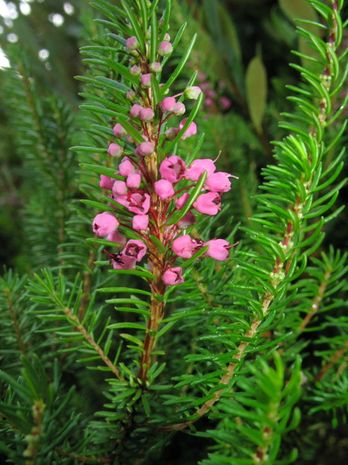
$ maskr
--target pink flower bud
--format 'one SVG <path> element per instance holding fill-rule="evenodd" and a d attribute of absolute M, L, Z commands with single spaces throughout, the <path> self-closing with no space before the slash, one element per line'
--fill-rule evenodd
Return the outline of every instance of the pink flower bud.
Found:
<path fill-rule="evenodd" d="M 118 167 L 118 170 L 121 176 L 128 176 L 131 174 L 136 172 L 136 170 L 133 164 L 128 157 L 124 157 Z"/>
<path fill-rule="evenodd" d="M 223 110 L 227 110 L 231 108 L 232 104 L 231 100 L 227 97 L 226 96 L 222 96 L 219 100 L 219 103 L 221 107 Z"/>
<path fill-rule="evenodd" d="M 168 128 L 165 133 L 167 139 L 169 140 L 173 140 L 175 138 L 179 131 L 178 128 Z"/>
<path fill-rule="evenodd" d="M 98 237 L 105 237 L 117 230 L 119 223 L 115 217 L 111 213 L 105 212 L 97 215 L 96 216 L 93 221 L 93 230 L 94 234 Z"/>
<path fill-rule="evenodd" d="M 175 193 L 173 186 L 170 182 L 164 179 L 163 179 L 156 181 L 154 184 L 155 191 L 157 195 L 158 195 L 160 199 L 165 200 L 170 199 Z"/>
<path fill-rule="evenodd" d="M 216 97 L 216 93 L 215 90 L 214 90 L 210 88 L 208 90 L 207 88 L 206 95 L 206 96 L 212 99 L 214 99 Z"/>
<path fill-rule="evenodd" d="M 161 63 L 157 62 L 154 62 L 150 64 L 150 70 L 155 73 L 161 72 L 162 68 Z"/>
<path fill-rule="evenodd" d="M 126 183 L 124 181 L 116 180 L 113 185 L 112 190 L 113 194 L 116 196 L 122 195 L 126 195 L 128 191 Z"/>
<path fill-rule="evenodd" d="M 128 50 L 136 50 L 139 44 L 137 38 L 134 36 L 130 37 L 126 40 L 126 46 Z"/>
<path fill-rule="evenodd" d="M 146 255 L 147 249 L 146 245 L 140 240 L 129 240 L 126 244 L 122 252 L 120 253 L 125 256 L 133 259 L 138 262 L 142 260 L 142 258 Z"/>
<path fill-rule="evenodd" d="M 165 285 L 167 286 L 171 286 L 183 283 L 184 279 L 182 273 L 182 268 L 180 267 L 171 267 L 173 268 L 168 268 L 163 274 L 162 279 Z"/>
<path fill-rule="evenodd" d="M 186 109 L 185 105 L 181 102 L 177 102 L 173 111 L 173 113 L 177 116 L 181 116 L 185 114 L 186 110 Z"/>
<path fill-rule="evenodd" d="M 139 187 L 141 183 L 141 175 L 138 173 L 133 173 L 129 175 L 128 176 L 126 182 L 128 188 L 135 189 L 139 188 Z"/>
<path fill-rule="evenodd" d="M 111 190 L 113 186 L 113 184 L 115 180 L 107 176 L 103 175 L 101 175 L 100 178 L 99 186 L 102 188 L 106 189 Z"/>
<path fill-rule="evenodd" d="M 120 138 L 126 135 L 126 131 L 125 130 L 121 124 L 117 123 L 113 128 L 113 131 L 114 135 L 118 138 Z"/>
<path fill-rule="evenodd" d="M 189 211 L 178 223 L 178 225 L 181 229 L 185 229 L 195 223 L 196 219 L 193 213 Z"/>
<path fill-rule="evenodd" d="M 165 113 L 168 112 L 173 112 L 175 108 L 176 104 L 176 99 L 173 97 L 165 97 L 161 103 L 160 106 L 161 110 Z"/>
<path fill-rule="evenodd" d="M 150 142 L 142 142 L 136 149 L 136 154 L 141 156 L 145 156 L 150 155 L 154 152 L 155 148 L 155 147 L 154 143 Z"/>
<path fill-rule="evenodd" d="M 180 196 L 180 197 L 175 200 L 175 204 L 177 209 L 182 209 L 186 203 L 189 198 L 189 194 L 187 193 L 185 193 Z"/>
<path fill-rule="evenodd" d="M 141 120 L 147 122 L 152 121 L 154 117 L 154 113 L 152 109 L 150 108 L 143 108 L 140 112 L 139 116 Z"/>
<path fill-rule="evenodd" d="M 140 112 L 143 108 L 142 106 L 138 104 L 135 104 L 131 107 L 130 114 L 133 118 L 138 118 L 140 114 Z"/>
<path fill-rule="evenodd" d="M 231 178 L 231 174 L 224 172 L 216 172 L 209 175 L 206 180 L 204 188 L 212 192 L 218 192 L 222 193 L 227 192 L 231 189 L 231 183 L 229 179 L 230 176 Z"/>
<path fill-rule="evenodd" d="M 133 65 L 130 69 L 131 74 L 135 76 L 141 74 L 141 68 L 139 66 L 135 65 Z"/>
<path fill-rule="evenodd" d="M 151 74 L 149 73 L 147 74 L 143 74 L 141 77 L 141 83 L 143 87 L 150 87 L 151 85 Z"/>
<path fill-rule="evenodd" d="M 133 101 L 135 99 L 136 95 L 134 91 L 133 90 L 129 90 L 128 92 L 127 90 L 126 97 L 127 99 L 131 101 Z"/>
<path fill-rule="evenodd" d="M 166 56 L 170 55 L 173 51 L 173 47 L 171 43 L 168 41 L 162 41 L 159 46 L 158 51 L 158 52 L 160 56 Z"/>
<path fill-rule="evenodd" d="M 195 122 L 192 122 L 181 137 L 182 140 L 186 140 L 188 138 L 193 136 L 197 134 L 197 126 Z M 183 130 L 182 129 L 186 123 L 187 119 L 185 119 L 181 121 L 179 125 L 179 130 Z"/>
<path fill-rule="evenodd" d="M 203 246 L 203 242 L 192 239 L 189 235 L 184 235 L 177 238 L 173 241 L 172 248 L 173 252 L 178 256 L 182 258 L 189 259 Z"/>
<path fill-rule="evenodd" d="M 146 193 L 142 192 L 137 192 L 130 194 L 128 198 L 128 205 L 127 207 L 130 212 L 137 214 L 147 214 L 150 208 L 150 195 Z"/>
<path fill-rule="evenodd" d="M 119 145 L 115 143 L 111 143 L 108 148 L 108 154 L 113 157 L 119 158 L 121 156 L 123 152 L 123 148 Z"/>
<path fill-rule="evenodd" d="M 201 93 L 202 93 L 202 89 L 198 86 L 193 86 L 186 88 L 186 90 L 184 92 L 184 96 L 189 99 L 196 100 L 197 100 Z"/>
<path fill-rule="evenodd" d="M 206 255 L 214 259 L 219 261 L 223 261 L 227 259 L 229 255 L 230 245 L 228 241 L 221 239 L 212 239 L 203 245 L 208 246 L 208 251 L 207 249 Z"/>
<path fill-rule="evenodd" d="M 208 192 L 210 193 L 201 194 L 197 199 L 193 205 L 198 212 L 212 216 L 216 215 L 220 211 L 221 207 L 221 198 L 219 194 L 214 192 Z"/>
<path fill-rule="evenodd" d="M 106 239 L 109 241 L 117 243 L 121 245 L 124 245 L 126 242 L 126 238 L 117 230 L 107 236 Z"/>
<path fill-rule="evenodd" d="M 210 107 L 214 106 L 214 100 L 211 98 L 207 97 L 205 100 L 205 102 L 204 102 L 206 107 L 210 108 Z"/>
<path fill-rule="evenodd" d="M 134 230 L 139 231 L 146 230 L 148 227 L 149 222 L 149 218 L 148 215 L 135 215 L 133 218 L 132 222 L 132 226 Z"/>
<path fill-rule="evenodd" d="M 187 169 L 185 174 L 185 178 L 194 181 L 198 181 L 201 176 L 206 171 L 208 176 L 212 174 L 216 171 L 216 168 L 214 163 L 213 160 L 209 159 L 197 159 L 192 162 L 191 166 Z"/>
<path fill-rule="evenodd" d="M 164 159 L 161 164 L 159 170 L 162 178 L 167 180 L 172 183 L 176 183 L 183 178 L 185 173 L 186 167 L 185 163 L 179 156 L 173 155 Z"/>

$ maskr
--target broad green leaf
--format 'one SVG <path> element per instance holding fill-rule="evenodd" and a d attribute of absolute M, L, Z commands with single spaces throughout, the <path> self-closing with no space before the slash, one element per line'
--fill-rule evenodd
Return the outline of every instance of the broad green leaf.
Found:
<path fill-rule="evenodd" d="M 262 122 L 266 106 L 267 92 L 267 79 L 266 70 L 260 57 L 256 55 L 251 61 L 248 66 L 246 74 L 246 89 L 249 112 L 251 119 L 257 131 L 260 133 L 262 132 Z"/>
<path fill-rule="evenodd" d="M 318 16 L 316 12 L 308 0 L 279 0 L 279 5 L 282 10 L 287 17 L 295 24 L 299 24 L 299 20 L 306 20 L 314 22 L 311 24 L 309 23 L 303 24 L 303 28 L 310 32 L 314 37 L 320 35 L 321 29 L 314 24 L 313 23 L 318 22 Z M 304 37 L 300 36 L 299 39 L 299 50 L 302 54 L 307 55 L 310 57 L 316 57 L 317 53 L 310 47 L 308 41 Z M 307 67 L 311 68 L 309 61 L 302 57 L 302 63 Z"/>
<path fill-rule="evenodd" d="M 318 19 L 317 15 L 314 9 L 310 4 L 309 0 L 279 0 L 279 5 L 282 10 L 287 17 L 294 23 L 297 19 L 306 19 L 314 21 L 317 21 Z"/>

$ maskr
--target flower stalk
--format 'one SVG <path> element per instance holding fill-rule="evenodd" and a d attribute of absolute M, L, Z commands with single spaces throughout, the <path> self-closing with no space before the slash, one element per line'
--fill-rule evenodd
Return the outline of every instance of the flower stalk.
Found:
<path fill-rule="evenodd" d="M 115 270 L 126 270 L 135 268 L 139 262 L 147 258 L 145 266 L 153 274 L 149 283 L 151 292 L 149 316 L 147 320 L 138 377 L 142 385 L 146 385 L 156 342 L 156 335 L 164 315 L 167 288 L 184 283 L 184 271 L 178 260 L 191 258 L 202 249 L 203 254 L 221 262 L 228 258 L 231 245 L 224 239 L 203 240 L 191 237 L 190 232 L 198 214 L 214 216 L 220 212 L 222 195 L 231 189 L 231 174 L 217 171 L 215 163 L 212 159 L 196 159 L 189 166 L 176 152 L 180 142 L 197 135 L 199 126 L 192 119 L 197 113 L 203 98 L 202 89 L 192 83 L 181 92 L 172 92 L 170 84 L 175 83 L 172 75 L 167 83 L 162 82 L 162 67 L 174 50 L 167 30 L 159 31 L 159 36 L 154 40 L 146 20 L 139 25 L 143 28 L 144 43 L 140 43 L 138 29 L 133 27 L 133 34 L 125 40 L 125 51 L 128 55 L 128 69 L 132 78 L 126 96 L 128 100 L 129 116 L 125 124 L 124 120 L 114 122 L 113 131 L 115 138 L 109 142 L 107 153 L 115 162 L 115 178 L 101 175 L 99 185 L 112 200 L 107 211 L 98 214 L 93 220 L 93 232 L 98 236 L 123 247 L 115 252 L 107 252 Z M 195 102 L 192 111 L 185 118 L 187 100 Z M 124 210 L 134 216 L 126 221 L 121 216 Z M 152 24 L 158 19 L 152 17 Z M 154 43 L 158 44 L 154 50 Z"/>

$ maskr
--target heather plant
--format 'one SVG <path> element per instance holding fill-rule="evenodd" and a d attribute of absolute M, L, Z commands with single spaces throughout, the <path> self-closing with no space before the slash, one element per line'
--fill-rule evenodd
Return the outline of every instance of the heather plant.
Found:
<path fill-rule="evenodd" d="M 346 296 L 347 254 L 334 248 L 326 237 L 330 223 L 337 224 L 343 207 L 337 203 L 344 184 L 345 101 L 341 101 L 347 76 L 347 51 L 342 45 L 344 27 L 343 1 L 312 0 L 305 3 L 306 18 L 297 23 L 301 46 L 294 68 L 301 75 L 299 83 L 288 85 L 292 109 L 283 113 L 270 162 L 259 174 L 240 142 L 231 172 L 229 132 L 240 128 L 239 138 L 270 155 L 261 113 L 266 95 L 254 94 L 255 83 L 266 81 L 259 53 L 245 71 L 245 90 L 241 85 L 241 65 L 231 88 L 225 80 L 219 89 L 229 89 L 233 99 L 207 103 L 208 115 L 202 114 L 204 100 L 215 98 L 214 86 L 197 64 L 196 34 L 189 34 L 193 24 L 199 35 L 197 18 L 173 27 L 172 1 L 92 0 L 94 22 L 86 18 L 81 56 L 86 70 L 78 79 L 82 84 L 80 113 L 77 119 L 58 96 L 41 101 L 30 77 L 30 66 L 21 53 L 11 53 L 12 69 L 6 74 L 6 89 L 11 102 L 22 101 L 22 111 L 16 113 L 14 104 L 8 109 L 11 127 L 24 129 L 15 142 L 24 160 L 26 190 L 30 188 L 33 176 L 40 182 L 30 203 L 26 204 L 23 222 L 32 257 L 26 276 L 7 269 L 0 280 L 1 352 L 0 448 L 5 462 L 24 465 L 98 463 L 122 464 L 199 463 L 204 465 L 310 463 L 318 449 L 316 431 L 329 436 L 333 428 L 344 428 L 347 414 L 347 337 Z M 233 94 L 247 105 L 247 122 L 229 113 L 234 109 Z M 215 11 L 211 2 L 205 2 L 206 11 Z M 184 6 L 175 1 L 174 14 Z M 220 38 L 216 50 L 226 50 Z M 280 2 L 289 15 L 289 3 Z M 257 177 L 262 179 L 255 196 Z"/>

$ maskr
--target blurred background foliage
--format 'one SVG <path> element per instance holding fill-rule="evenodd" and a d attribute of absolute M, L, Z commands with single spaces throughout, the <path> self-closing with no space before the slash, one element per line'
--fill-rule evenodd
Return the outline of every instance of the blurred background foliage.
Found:
<path fill-rule="evenodd" d="M 44 264 L 53 266 L 64 259 L 59 246 L 66 238 L 64 225 L 72 219 L 73 200 L 78 197 L 78 160 L 69 150 L 70 145 L 82 145 L 78 110 L 80 83 L 73 77 L 84 72 L 78 49 L 89 35 L 98 34 L 98 26 L 91 20 L 92 14 L 87 0 L 0 0 L 0 157 L 1 165 L 0 188 L 0 261 L 5 268 L 15 267 L 19 272 L 28 272 Z M 186 48 L 194 32 L 199 34 L 189 67 L 198 73 L 198 80 L 206 95 L 203 115 L 198 123 L 207 136 L 199 154 L 220 157 L 220 166 L 240 178 L 229 198 L 231 207 L 224 214 L 245 225 L 254 210 L 253 196 L 260 181 L 262 168 L 272 161 L 272 140 L 280 140 L 284 131 L 277 126 L 282 114 L 291 108 L 286 99 L 288 92 L 286 86 L 297 83 L 298 77 L 288 64 L 300 59 L 291 51 L 304 51 L 306 46 L 295 33 L 295 18 L 316 19 L 314 11 L 305 0 L 176 0 L 174 4 L 174 28 L 178 29 L 183 22 L 191 18 L 181 47 Z M 348 448 L 346 432 L 335 429 L 335 419 L 328 419 L 318 407 L 319 421 L 306 425 L 305 411 L 301 428 L 294 435 L 302 451 L 301 464 L 330 464 L 335 456 L 335 464 L 346 463 Z M 168 463 L 190 463 L 189 450 L 198 450 L 203 439 L 178 434 L 178 439 L 168 452 Z M 348 213 L 344 212 L 327 226 L 327 241 L 339 250 L 347 248 Z M 337 96 L 336 106 L 341 106 L 348 93 L 346 85 L 345 93 Z M 347 187 L 342 190 L 338 205 L 346 203 Z M 342 397 L 348 393 L 342 385 Z M 348 35 L 343 46 L 348 46 Z"/>

